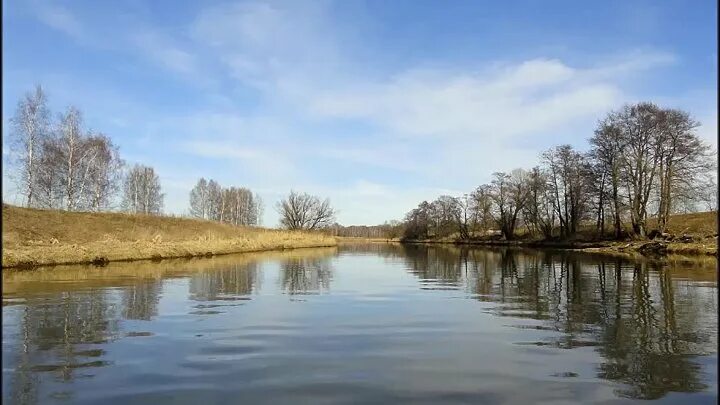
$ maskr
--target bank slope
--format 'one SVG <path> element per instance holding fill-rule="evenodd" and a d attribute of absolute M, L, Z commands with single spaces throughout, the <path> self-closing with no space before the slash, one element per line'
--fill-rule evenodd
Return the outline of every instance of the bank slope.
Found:
<path fill-rule="evenodd" d="M 335 246 L 337 242 L 333 237 L 315 233 L 233 226 L 205 220 L 127 214 L 123 213 L 92 213 L 22 208 L 3 204 L 2 211 L 2 268 L 28 266 L 169 258 L 203 256 L 256 251 L 313 247 Z"/>

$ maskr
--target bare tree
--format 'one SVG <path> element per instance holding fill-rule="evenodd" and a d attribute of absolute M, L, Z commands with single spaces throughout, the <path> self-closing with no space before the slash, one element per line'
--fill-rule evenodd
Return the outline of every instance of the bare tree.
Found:
<path fill-rule="evenodd" d="M 600 191 L 605 192 L 605 187 L 609 188 L 609 195 L 613 220 L 614 238 L 620 238 L 622 233 L 621 212 L 622 207 L 620 190 L 622 177 L 624 140 L 623 134 L 618 126 L 614 125 L 611 118 L 606 118 L 595 131 L 593 136 L 590 140 L 592 147 L 590 154 L 591 159 L 595 162 L 596 169 L 600 171 L 603 184 Z M 603 206 L 604 201 L 600 201 L 598 205 Z"/>
<path fill-rule="evenodd" d="M 126 176 L 123 188 L 123 201 L 122 205 L 125 210 L 132 213 L 151 214 L 156 215 L 162 213 L 164 194 L 161 193 L 161 187 L 158 175 L 155 173 L 153 168 L 140 165 L 136 165 L 131 168 Z"/>
<path fill-rule="evenodd" d="M 208 219 L 209 208 L 208 181 L 202 177 L 191 191 L 190 196 L 190 212 L 192 216 L 197 218 Z"/>
<path fill-rule="evenodd" d="M 51 208 L 62 209 L 62 196 L 64 193 L 61 182 L 61 178 L 64 171 L 59 140 L 55 137 L 47 137 L 42 139 L 34 181 L 35 192 L 34 205 L 45 208 Z"/>
<path fill-rule="evenodd" d="M 454 208 L 452 211 L 455 217 L 455 220 L 459 234 L 461 239 L 468 239 L 472 237 L 472 232 L 477 224 L 477 207 L 475 206 L 476 202 L 472 195 L 468 194 L 462 196 L 454 199 Z"/>
<path fill-rule="evenodd" d="M 119 189 L 124 161 L 120 158 L 118 147 L 114 145 L 109 137 L 101 133 L 88 137 L 85 141 L 85 147 L 88 157 L 84 169 L 84 174 L 81 186 L 82 207 L 94 211 L 100 211 L 110 208 L 112 199 Z"/>
<path fill-rule="evenodd" d="M 486 184 L 478 187 L 472 192 L 472 197 L 474 201 L 473 205 L 476 211 L 475 216 L 476 220 L 475 227 L 478 228 L 484 234 L 491 229 L 493 220 L 493 200 L 491 195 L 492 191 L 491 186 Z"/>
<path fill-rule="evenodd" d="M 528 201 L 523 210 L 523 214 L 525 222 L 529 229 L 534 233 L 543 235 L 547 239 L 551 238 L 553 230 L 556 224 L 556 216 L 554 207 L 552 194 L 548 182 L 548 174 L 538 167 L 534 167 L 528 174 L 527 184 L 528 186 Z"/>
<path fill-rule="evenodd" d="M 217 181 L 201 178 L 190 193 L 190 212 L 192 216 L 236 225 L 251 226 L 257 225 L 262 215 L 262 202 L 259 196 L 253 194 L 249 189 L 242 187 L 234 187 L 224 188 Z"/>
<path fill-rule="evenodd" d="M 632 105 L 626 105 L 616 112 L 610 114 L 610 118 L 613 124 L 619 128 L 624 139 L 624 147 L 623 171 L 625 186 L 627 190 L 631 221 L 634 235 L 645 237 L 647 233 L 647 226 L 648 204 L 660 164 L 661 146 L 660 136 L 664 115 L 660 108 L 651 103 L 639 103 Z"/>
<path fill-rule="evenodd" d="M 254 224 L 259 226 L 263 224 L 264 208 L 264 204 L 262 199 L 259 194 L 255 193 L 254 196 Z"/>
<path fill-rule="evenodd" d="M 456 230 L 457 220 L 460 215 L 460 209 L 457 198 L 446 195 L 442 195 L 432 202 L 430 204 L 430 217 L 431 231 L 434 236 L 447 236 Z"/>
<path fill-rule="evenodd" d="M 515 238 L 515 230 L 518 220 L 518 216 L 528 200 L 529 195 L 527 183 L 527 173 L 521 169 L 515 169 L 509 174 L 501 172 L 492 174 L 495 178 L 492 182 L 492 189 L 491 196 L 495 204 L 496 210 L 496 221 L 504 237 L 509 240 Z"/>
<path fill-rule="evenodd" d="M 549 183 L 557 216 L 560 224 L 561 236 L 567 237 L 576 233 L 580 221 L 585 213 L 587 198 L 587 184 L 589 167 L 585 156 L 576 151 L 569 145 L 560 145 L 543 153 L 542 157 L 546 165 L 549 176 Z"/>
<path fill-rule="evenodd" d="M 658 163 L 658 228 L 660 232 L 664 232 L 670 215 L 673 211 L 674 197 L 680 196 L 686 191 L 695 196 L 701 195 L 698 185 L 704 185 L 701 176 L 714 168 L 709 146 L 702 142 L 696 134 L 695 129 L 700 126 L 700 123 L 691 118 L 689 114 L 683 111 L 671 109 L 663 111 L 661 127 L 659 132 Z"/>
<path fill-rule="evenodd" d="M 335 212 L 331 206 L 329 199 L 322 200 L 318 197 L 303 193 L 291 191 L 288 197 L 278 202 L 276 208 L 280 216 L 280 225 L 288 229 L 295 230 L 313 230 L 330 226 L 334 222 Z"/>
<path fill-rule="evenodd" d="M 28 93 L 19 102 L 15 116 L 11 118 L 12 132 L 12 141 L 11 145 L 13 153 L 17 156 L 19 174 L 18 178 L 21 191 L 24 197 L 25 205 L 29 207 L 35 205 L 35 201 L 37 185 L 37 175 L 39 158 L 39 149 L 44 140 L 48 136 L 49 122 L 49 114 L 46 96 L 39 84 L 33 93 Z"/>
<path fill-rule="evenodd" d="M 209 206 L 208 219 L 218 221 L 222 221 L 223 215 L 223 203 L 222 188 L 218 182 L 212 179 L 208 181 L 207 189 Z"/>
<path fill-rule="evenodd" d="M 407 213 L 404 220 L 405 226 L 403 237 L 404 239 L 415 240 L 427 239 L 429 235 L 430 209 L 430 205 L 427 201 L 423 201 L 414 209 Z"/>
<path fill-rule="evenodd" d="M 65 209 L 70 210 L 76 210 L 80 198 L 85 178 L 83 177 L 84 173 L 83 166 L 90 152 L 86 147 L 86 143 L 82 131 L 82 116 L 79 110 L 71 106 L 61 118 L 60 123 L 60 135 L 58 139 L 58 146 L 59 157 L 63 164 L 63 168 L 60 178 L 63 191 L 61 202 Z"/>

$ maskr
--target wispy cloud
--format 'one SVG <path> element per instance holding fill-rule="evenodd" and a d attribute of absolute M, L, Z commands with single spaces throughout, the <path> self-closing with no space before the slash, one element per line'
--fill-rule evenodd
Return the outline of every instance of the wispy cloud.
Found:
<path fill-rule="evenodd" d="M 131 42 L 150 59 L 159 64 L 164 68 L 173 72 L 188 75 L 196 75 L 198 72 L 198 65 L 197 58 L 191 53 L 171 43 L 173 42 L 163 37 L 158 33 L 149 30 L 135 33 L 130 36 Z"/>
<path fill-rule="evenodd" d="M 64 7 L 48 3 L 31 2 L 33 8 L 36 13 L 39 20 L 46 25 L 63 33 L 77 40 L 84 41 L 87 37 L 87 32 L 82 24 L 71 11 Z"/>

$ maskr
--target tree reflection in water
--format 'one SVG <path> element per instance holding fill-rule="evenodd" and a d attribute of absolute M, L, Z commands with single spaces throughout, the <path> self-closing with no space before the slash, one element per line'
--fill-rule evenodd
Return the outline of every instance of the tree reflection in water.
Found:
<path fill-rule="evenodd" d="M 331 258 L 327 257 L 315 258 L 298 257 L 284 260 L 281 264 L 280 275 L 280 284 L 282 289 L 287 293 L 292 295 L 315 294 L 329 290 L 333 271 Z"/>
<path fill-rule="evenodd" d="M 683 280 L 673 278 L 673 270 L 658 263 L 642 261 L 633 263 L 622 259 L 568 252 L 500 249 L 470 249 L 457 247 L 412 245 L 405 248 L 406 263 L 410 271 L 425 284 L 464 283 L 471 296 L 481 301 L 498 303 L 493 312 L 499 316 L 538 320 L 544 324 L 536 328 L 560 331 L 562 338 L 551 338 L 533 344 L 564 349 L 587 346 L 593 346 L 603 358 L 597 370 L 598 377 L 622 384 L 615 392 L 620 396 L 639 399 L 658 399 L 670 392 L 697 392 L 706 389 L 697 356 L 713 352 L 716 344 L 711 334 L 685 331 L 704 331 L 700 322 L 717 323 L 717 305 L 712 296 L 700 294 L 698 289 L 684 289 L 680 294 L 676 288 Z M 703 319 L 702 314 L 711 314 L 715 319 Z"/>
<path fill-rule="evenodd" d="M 21 334 L 15 369 L 10 386 L 13 403 L 37 403 L 40 378 L 39 373 L 51 373 L 56 381 L 67 382 L 73 380 L 77 374 L 91 375 L 88 369 L 108 364 L 103 358 L 105 351 L 101 349 L 93 349 L 92 345 L 113 340 L 118 337 L 118 319 L 115 307 L 104 290 L 92 290 L 76 292 L 66 292 L 52 300 L 41 296 L 28 297 L 21 313 Z"/>
<path fill-rule="evenodd" d="M 248 263 L 229 265 L 224 268 L 210 271 L 201 271 L 192 275 L 191 274 L 189 291 L 191 299 L 198 301 L 239 300 L 247 299 L 252 293 L 258 282 L 258 262 Z"/>

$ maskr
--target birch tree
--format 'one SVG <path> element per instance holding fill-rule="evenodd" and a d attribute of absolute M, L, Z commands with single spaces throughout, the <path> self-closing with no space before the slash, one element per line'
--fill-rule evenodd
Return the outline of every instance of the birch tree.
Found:
<path fill-rule="evenodd" d="M 190 212 L 192 216 L 197 218 L 208 219 L 209 209 L 208 183 L 205 178 L 200 178 L 190 193 Z"/>
<path fill-rule="evenodd" d="M 156 215 L 160 214 L 162 211 L 164 195 L 161 191 L 161 187 L 159 177 L 155 172 L 153 168 L 140 165 L 135 165 L 130 169 L 125 178 L 123 189 L 123 199 L 122 206 L 126 211 L 137 214 Z"/>
<path fill-rule="evenodd" d="M 81 186 L 82 207 L 91 211 L 101 211 L 110 209 L 113 197 L 119 189 L 124 161 L 120 158 L 118 147 L 112 143 L 111 138 L 101 133 L 86 138 L 84 147 L 86 158 Z"/>
<path fill-rule="evenodd" d="M 30 207 L 36 205 L 38 167 L 40 159 L 38 151 L 48 135 L 49 125 L 49 111 L 47 105 L 47 99 L 42 87 L 38 85 L 32 93 L 28 92 L 19 102 L 14 117 L 10 120 L 12 128 L 11 135 L 11 150 L 17 158 L 18 182 L 26 206 Z"/>

